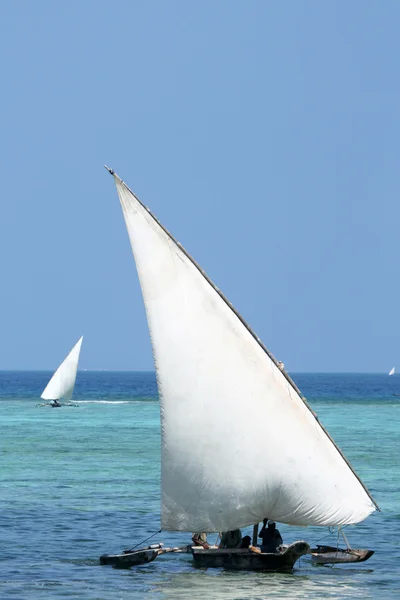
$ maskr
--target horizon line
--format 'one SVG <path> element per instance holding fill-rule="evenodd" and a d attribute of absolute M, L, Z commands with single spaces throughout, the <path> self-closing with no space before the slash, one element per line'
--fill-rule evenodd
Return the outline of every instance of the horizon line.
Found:
<path fill-rule="evenodd" d="M 310 371 L 287 371 L 294 374 L 305 375 L 310 374 L 315 375 L 319 374 L 324 375 L 344 375 L 348 374 L 355 375 L 384 375 L 389 376 L 387 371 L 325 371 L 321 370 L 315 371 Z M 155 369 L 118 369 L 96 368 L 78 369 L 78 373 L 86 372 L 93 373 L 103 372 L 122 373 L 151 373 L 156 374 Z M 22 373 L 26 372 L 37 373 L 43 372 L 44 373 L 55 372 L 54 368 L 41 368 L 37 369 L 31 368 L 24 369 L 18 368 L 12 368 L 10 369 L 0 369 L 0 373 Z M 397 373 L 393 374 L 397 376 Z"/>

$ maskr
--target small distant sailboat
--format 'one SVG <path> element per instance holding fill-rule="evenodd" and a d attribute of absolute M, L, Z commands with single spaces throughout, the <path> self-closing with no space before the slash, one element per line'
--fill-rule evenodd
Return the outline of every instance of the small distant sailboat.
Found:
<path fill-rule="evenodd" d="M 161 412 L 161 528 L 167 531 L 196 532 L 226 532 L 253 525 L 253 545 L 233 548 L 192 546 L 168 549 L 169 552 L 191 552 L 196 566 L 273 571 L 290 571 L 299 557 L 311 552 L 309 544 L 302 540 L 280 548 L 275 552 L 263 552 L 256 548 L 258 524 L 267 517 L 271 520 L 298 526 L 340 526 L 359 523 L 379 508 L 363 483 L 328 433 L 320 423 L 290 376 L 201 268 L 115 173 L 106 167 L 114 177 L 140 280 L 154 355 Z M 138 546 L 119 555 L 103 555 L 99 562 L 123 568 L 148 562 L 166 551 L 154 546 L 134 550 Z"/>
<path fill-rule="evenodd" d="M 42 399 L 52 401 L 52 403 L 46 406 L 58 407 L 62 405 L 58 402 L 61 400 L 68 402 L 71 400 L 75 384 L 83 335 L 78 341 L 64 360 L 55 372 L 45 388 L 41 396 Z"/>
<path fill-rule="evenodd" d="M 391 376 L 395 374 L 395 367 L 393 367 L 389 372 L 389 376 Z"/>

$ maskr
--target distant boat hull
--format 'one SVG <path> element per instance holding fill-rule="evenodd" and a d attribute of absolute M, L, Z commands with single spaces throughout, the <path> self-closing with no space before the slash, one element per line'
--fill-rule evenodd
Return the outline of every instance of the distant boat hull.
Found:
<path fill-rule="evenodd" d="M 50 403 L 40 403 L 35 405 L 37 406 L 35 407 L 48 407 L 52 408 L 71 407 L 79 407 L 79 405 L 78 404 L 70 403 L 64 403 L 59 405 L 55 405 Z"/>
<path fill-rule="evenodd" d="M 374 553 L 374 551 L 365 549 L 344 549 L 328 546 L 318 546 L 315 548 L 311 549 L 311 557 L 312 563 L 321 565 L 328 564 L 341 564 L 363 562 L 369 559 Z"/>
<path fill-rule="evenodd" d="M 204 568 L 221 568 L 233 570 L 251 570 L 281 572 L 291 572 L 297 560 L 302 556 L 310 552 L 310 547 L 305 541 L 298 541 L 288 546 L 283 552 L 275 553 L 256 553 L 249 549 L 206 549 L 198 547 L 192 547 L 193 558 L 196 566 Z"/>

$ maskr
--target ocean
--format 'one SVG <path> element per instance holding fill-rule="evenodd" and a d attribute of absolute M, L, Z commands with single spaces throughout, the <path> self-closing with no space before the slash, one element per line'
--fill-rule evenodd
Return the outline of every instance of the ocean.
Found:
<path fill-rule="evenodd" d="M 0 440 L 0 600 L 53 600 L 64 598 L 80 600 L 181 599 L 246 599 L 283 598 L 287 599 L 398 598 L 400 593 L 400 423 L 400 376 L 353 374 L 291 374 L 323 423 L 357 471 L 382 509 L 357 526 L 344 529 L 353 547 L 374 549 L 375 553 L 369 561 L 354 566 L 313 567 L 308 557 L 301 558 L 292 574 L 233 572 L 216 569 L 202 570 L 194 568 L 189 555 L 166 555 L 149 564 L 127 570 L 117 570 L 99 564 L 99 555 L 132 547 L 160 529 L 160 425 L 155 374 L 150 372 L 97 372 L 79 371 L 73 399 L 77 406 L 58 409 L 40 407 L 40 394 L 52 374 L 44 372 L 0 372 L 1 435 Z M 337 535 L 324 528 L 298 528 L 277 524 L 285 543 L 303 538 L 310 543 L 336 544 Z M 153 537 L 151 542 L 163 541 L 166 546 L 190 544 L 190 534 L 164 532 Z"/>

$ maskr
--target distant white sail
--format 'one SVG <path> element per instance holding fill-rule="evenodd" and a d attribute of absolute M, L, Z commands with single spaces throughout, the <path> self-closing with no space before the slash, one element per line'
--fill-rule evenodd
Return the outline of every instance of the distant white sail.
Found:
<path fill-rule="evenodd" d="M 40 398 L 47 400 L 59 399 L 70 400 L 73 393 L 78 365 L 80 352 L 83 336 L 82 336 L 62 363 L 58 368 L 50 380 L 43 392 Z"/>
<path fill-rule="evenodd" d="M 360 522 L 375 510 L 374 501 L 298 393 L 295 385 L 241 318 L 184 250 L 154 218 L 119 178 L 114 176 L 135 258 L 146 309 L 154 356 L 160 400 L 162 443 L 162 528 L 168 530 L 195 531 L 226 531 L 262 521 L 264 517 L 294 525 L 340 525 Z"/>
<path fill-rule="evenodd" d="M 394 367 L 390 370 L 389 374 L 390 376 L 395 374 L 395 367 Z"/>

